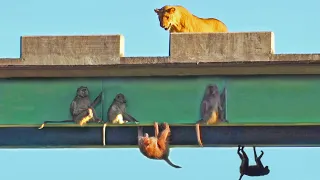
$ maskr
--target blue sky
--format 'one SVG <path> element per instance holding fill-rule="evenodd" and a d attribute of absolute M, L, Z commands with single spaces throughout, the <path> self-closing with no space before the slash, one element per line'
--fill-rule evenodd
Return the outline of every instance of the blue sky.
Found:
<path fill-rule="evenodd" d="M 289 2 L 277 0 L 260 1 L 254 0 L 227 0 L 219 1 L 199 0 L 195 1 L 189 0 L 138 0 L 132 1 L 118 0 L 114 1 L 98 0 L 70 0 L 66 1 L 58 0 L 51 1 L 37 0 L 2 0 L 0 3 L 0 21 L 1 25 L 0 32 L 0 57 L 19 57 L 19 37 L 25 35 L 65 35 L 88 34 L 123 34 L 125 37 L 125 56 L 167 56 L 169 47 L 168 40 L 169 36 L 168 32 L 160 28 L 158 20 L 153 10 L 167 4 L 180 4 L 186 7 L 193 13 L 201 17 L 215 17 L 225 22 L 230 31 L 236 32 L 245 31 L 273 31 L 275 34 L 275 43 L 276 53 L 313 53 L 320 52 L 319 47 L 320 36 L 318 34 L 320 31 L 320 26 L 318 22 L 319 13 L 318 9 L 320 2 L 316 0 L 308 0 L 300 1 L 294 0 Z"/>
<path fill-rule="evenodd" d="M 9 180 L 13 179 L 52 180 L 86 180 L 109 179 L 119 179 L 164 180 L 164 178 L 170 180 L 194 180 L 198 179 L 225 180 L 238 180 L 240 159 L 236 153 L 236 148 L 173 148 L 170 155 L 170 159 L 175 163 L 183 167 L 179 169 L 172 168 L 163 161 L 151 160 L 146 158 L 141 155 L 138 149 L 61 149 L 53 150 L 49 149 L 45 150 L 1 150 L 0 155 L 1 161 L 0 166 L 1 168 L 0 179 Z M 243 180 L 259 179 L 264 180 L 311 180 L 319 178 L 318 172 L 319 170 L 319 148 L 263 148 L 265 154 L 262 158 L 264 165 L 269 165 L 271 173 L 267 176 L 261 177 L 250 177 L 244 176 Z M 253 150 L 249 147 L 245 149 L 249 157 L 253 158 Z M 257 148 L 258 154 L 262 148 Z M 250 158 L 250 163 L 254 163 Z"/>
<path fill-rule="evenodd" d="M 35 0 L 2 0 L 0 4 L 0 57 L 19 57 L 19 37 L 25 35 L 74 35 L 97 34 L 123 34 L 125 38 L 125 56 L 167 56 L 169 47 L 168 40 L 170 34 L 159 27 L 159 22 L 153 10 L 167 4 L 179 4 L 185 6 L 194 14 L 201 17 L 215 17 L 225 22 L 230 31 L 236 32 L 243 31 L 273 31 L 275 35 L 275 43 L 276 53 L 315 53 L 320 52 L 319 46 L 320 38 L 319 11 L 320 1 L 315 0 L 293 1 L 287 1 L 271 0 L 267 1 L 247 0 L 238 1 L 234 0 L 215 1 L 203 0 L 192 1 L 180 0 L 160 0 L 156 1 L 144 0 L 129 1 L 119 0 L 115 1 L 97 0 L 86 1 L 82 0 L 70 0 L 66 1 L 58 0 L 51 1 Z M 1 168 L 0 179 L 44 179 L 48 180 L 65 179 L 75 179 L 79 180 L 115 178 L 120 179 L 134 178 L 147 179 L 139 176 L 148 176 L 154 180 L 162 180 L 164 173 L 168 179 L 216 179 L 237 180 L 239 176 L 239 167 L 240 161 L 234 148 L 174 148 L 170 156 L 173 162 L 184 167 L 180 169 L 173 169 L 163 162 L 147 159 L 141 155 L 137 149 L 96 149 L 20 150 L 0 150 Z M 280 180 L 287 179 L 295 180 L 308 179 L 316 179 L 318 175 L 318 157 L 320 152 L 319 148 L 262 148 L 266 152 L 262 162 L 270 166 L 271 172 L 269 176 L 254 178 L 246 177 L 242 179 Z M 248 155 L 252 158 L 252 148 L 247 148 Z"/>

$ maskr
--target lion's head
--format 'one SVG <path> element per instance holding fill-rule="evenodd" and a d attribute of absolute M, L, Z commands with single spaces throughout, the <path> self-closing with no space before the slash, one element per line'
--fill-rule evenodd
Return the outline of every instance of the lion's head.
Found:
<path fill-rule="evenodd" d="M 180 15 L 178 11 L 175 7 L 171 6 L 164 6 L 160 9 L 154 9 L 155 13 L 157 13 L 160 24 L 160 26 L 166 30 L 169 30 L 169 32 L 171 28 L 179 26 L 180 22 Z"/>

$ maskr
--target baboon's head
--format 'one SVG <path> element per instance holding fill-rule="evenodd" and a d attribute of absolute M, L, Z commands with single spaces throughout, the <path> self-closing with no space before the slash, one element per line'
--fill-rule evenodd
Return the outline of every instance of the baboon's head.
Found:
<path fill-rule="evenodd" d="M 82 86 L 78 88 L 77 91 L 77 96 L 82 97 L 82 98 L 85 97 L 89 96 L 89 91 L 87 87 L 83 86 Z"/>
<path fill-rule="evenodd" d="M 219 93 L 218 86 L 215 84 L 211 85 L 209 85 L 207 86 L 205 95 L 207 96 L 210 95 L 215 95 Z"/>
<path fill-rule="evenodd" d="M 139 139 L 139 146 L 143 147 L 144 146 L 148 146 L 150 143 L 150 139 L 148 133 L 144 133 L 144 136 L 140 136 Z"/>
<path fill-rule="evenodd" d="M 125 97 L 122 93 L 118 93 L 120 94 L 117 94 L 114 100 L 117 102 L 122 103 L 126 103 L 127 102 Z"/>

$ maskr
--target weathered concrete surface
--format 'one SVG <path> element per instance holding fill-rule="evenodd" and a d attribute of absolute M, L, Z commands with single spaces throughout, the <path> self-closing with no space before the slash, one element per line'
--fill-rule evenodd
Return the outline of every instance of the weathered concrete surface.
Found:
<path fill-rule="evenodd" d="M 0 58 L 0 64 L 1 66 L 10 65 L 23 65 L 23 63 L 21 59 L 19 58 Z"/>
<path fill-rule="evenodd" d="M 274 54 L 271 59 L 273 61 L 298 61 L 313 60 L 315 61 L 320 60 L 320 54 Z"/>
<path fill-rule="evenodd" d="M 209 62 L 213 61 L 217 62 L 234 61 L 254 61 L 269 60 L 272 54 L 274 54 L 274 37 L 273 32 L 244 32 L 234 33 L 227 33 L 170 33 L 170 55 L 171 61 L 176 62 L 176 61 L 181 62 L 181 61 L 190 62 L 194 61 Z"/>
<path fill-rule="evenodd" d="M 273 54 L 266 60 L 267 59 L 262 59 L 252 60 L 255 61 L 293 61 L 291 62 L 300 61 L 320 61 L 320 54 Z M 170 59 L 170 57 L 121 57 L 120 59 L 120 63 L 123 64 L 153 64 L 172 63 L 188 63 L 185 61 L 173 61 L 176 59 Z M 247 62 L 247 60 L 233 60 L 229 62 L 238 62 L 240 63 L 243 62 Z M 200 63 L 203 62 L 209 62 L 207 61 L 198 60 L 200 61 L 196 61 Z M 219 61 L 222 62 L 228 62 L 230 61 L 226 60 L 224 61 Z M 214 62 L 213 59 L 211 59 L 211 62 Z"/>
<path fill-rule="evenodd" d="M 28 36 L 22 37 L 21 42 L 21 58 L 24 62 L 24 64 L 33 65 L 85 65 L 120 64 L 120 57 L 124 56 L 124 37 L 121 35 L 105 35 L 97 36 Z"/>
<path fill-rule="evenodd" d="M 169 57 L 121 57 L 120 60 L 121 64 L 154 64 L 169 63 L 170 61 Z"/>
<path fill-rule="evenodd" d="M 320 54 L 275 54 L 271 56 L 271 58 L 267 61 L 290 61 L 294 62 L 299 61 L 303 62 L 304 61 L 320 61 Z M 170 59 L 169 57 L 121 57 L 120 60 L 120 64 L 156 64 L 173 63 Z M 14 65 L 35 65 L 22 60 L 23 59 L 17 58 L 0 58 L 0 66 L 4 66 L 9 65 L 7 66 Z M 245 61 L 231 61 L 234 62 L 247 62 Z M 173 62 L 176 63 L 187 63 L 182 61 L 183 62 Z M 45 64 L 36 64 L 37 65 L 47 65 Z M 199 63 L 200 63 L 204 61 L 199 61 Z M 223 62 L 227 62 L 229 61 L 225 61 Z"/>
<path fill-rule="evenodd" d="M 164 57 L 124 57 L 124 37 L 121 35 L 112 35 L 100 36 L 96 35 L 90 36 L 29 36 L 21 37 L 21 58 L 0 58 L 0 66 L 23 65 L 98 65 L 121 64 L 151 64 L 184 63 L 189 62 L 193 63 L 198 62 L 239 62 L 239 63 L 251 61 L 320 61 L 320 54 L 274 54 L 274 37 L 272 32 L 246 32 L 234 33 L 231 32 L 227 33 L 172 33 L 170 37 L 170 56 Z"/>

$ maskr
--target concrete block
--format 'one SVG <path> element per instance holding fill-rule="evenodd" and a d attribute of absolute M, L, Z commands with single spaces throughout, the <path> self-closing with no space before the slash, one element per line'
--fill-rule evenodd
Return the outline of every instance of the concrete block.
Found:
<path fill-rule="evenodd" d="M 319 61 L 320 59 L 320 54 L 315 54 L 316 53 L 312 54 L 277 54 L 273 55 L 271 60 L 274 61 L 307 61 L 305 60 L 310 61 Z"/>
<path fill-rule="evenodd" d="M 200 61 L 205 62 L 214 62 L 237 61 L 262 61 L 269 60 L 272 54 L 274 54 L 274 36 L 273 32 L 244 32 L 234 33 L 227 33 L 170 33 L 170 56 L 171 62 L 196 62 Z"/>
<path fill-rule="evenodd" d="M 124 56 L 124 37 L 121 35 L 93 35 L 91 36 L 25 36 L 21 38 L 21 57 L 25 64 L 32 65 L 92 65 L 115 64 L 120 64 L 120 57 Z"/>

